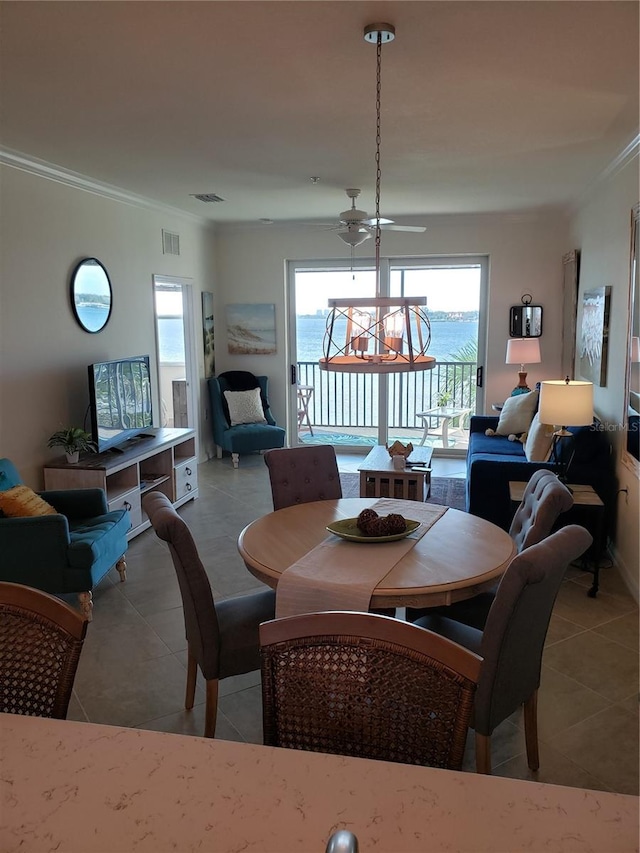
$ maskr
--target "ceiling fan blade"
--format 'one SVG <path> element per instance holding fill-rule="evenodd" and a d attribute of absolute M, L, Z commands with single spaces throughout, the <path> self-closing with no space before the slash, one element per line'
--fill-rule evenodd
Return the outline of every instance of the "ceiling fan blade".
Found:
<path fill-rule="evenodd" d="M 426 226 L 413 226 L 393 224 L 381 224 L 381 228 L 385 230 L 397 231 L 414 232 L 419 232 L 421 233 L 426 231 Z"/>
<path fill-rule="evenodd" d="M 377 223 L 377 220 L 374 216 L 373 218 L 363 219 L 361 221 L 362 224 L 371 227 L 375 227 Z M 379 221 L 381 226 L 391 224 L 395 221 L 381 217 Z"/>

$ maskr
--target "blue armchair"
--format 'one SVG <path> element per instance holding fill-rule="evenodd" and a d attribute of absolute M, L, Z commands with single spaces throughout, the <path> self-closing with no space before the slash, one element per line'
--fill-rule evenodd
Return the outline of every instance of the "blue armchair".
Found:
<path fill-rule="evenodd" d="M 268 401 L 268 378 L 264 376 L 254 376 L 246 372 L 233 371 L 208 379 L 214 438 L 218 458 L 222 457 L 223 450 L 231 453 L 233 466 L 237 468 L 239 463 L 239 454 L 284 447 L 286 433 L 282 427 L 277 426 L 270 409 Z M 243 423 L 231 426 L 228 409 L 224 397 L 224 391 L 244 390 L 250 387 L 259 387 L 263 410 L 266 423 Z"/>
<path fill-rule="evenodd" d="M 57 510 L 58 514 L 18 517 L 0 517 L 0 581 L 23 584 L 56 595 L 77 593 L 82 611 L 90 620 L 92 607 L 92 589 L 115 564 L 122 582 L 126 577 L 127 532 L 130 528 L 129 513 L 124 509 L 109 512 L 104 491 L 100 489 L 72 489 L 39 492 L 40 496 Z M 12 461 L 0 458 L 0 492 L 23 483 Z"/>

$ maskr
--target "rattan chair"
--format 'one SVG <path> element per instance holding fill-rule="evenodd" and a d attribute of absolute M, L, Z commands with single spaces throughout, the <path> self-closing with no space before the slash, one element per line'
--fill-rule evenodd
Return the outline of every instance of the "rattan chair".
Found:
<path fill-rule="evenodd" d="M 275 611 L 275 592 L 271 589 L 214 602 L 210 583 L 188 526 L 178 514 L 169 499 L 162 492 L 152 491 L 143 496 L 142 505 L 158 537 L 168 544 L 179 584 L 183 607 L 188 653 L 188 664 L 185 706 L 186 710 L 193 709 L 198 666 L 206 682 L 205 737 L 215 737 L 219 679 L 251 672 L 260 668 L 258 625 L 262 622 L 273 618 Z"/>
<path fill-rule="evenodd" d="M 66 718 L 74 680 L 88 624 L 87 618 L 54 596 L 24 585 L 2 582 L 0 588 L 0 712 L 62 719 Z"/>
<path fill-rule="evenodd" d="M 522 500 L 515 513 L 509 531 L 519 553 L 549 536 L 559 516 L 570 509 L 573 504 L 572 494 L 566 486 L 559 481 L 555 473 L 547 469 L 540 469 L 532 475 L 525 488 Z M 473 597 L 447 606 L 429 609 L 407 609 L 406 614 L 407 621 L 414 622 L 423 616 L 438 614 L 482 630 L 485 624 L 499 585 L 499 580 L 492 588 Z"/>
<path fill-rule="evenodd" d="M 415 625 L 438 633 L 480 655 L 483 660 L 471 724 L 475 731 L 477 772 L 491 773 L 491 736 L 496 727 L 523 705 L 527 759 L 531 770 L 539 769 L 537 722 L 537 700 L 544 644 L 555 600 L 568 565 L 583 554 L 593 542 L 591 535 L 582 527 L 571 524 L 523 551 L 513 559 L 501 581 L 483 631 L 439 615 L 427 616 L 420 619 Z"/>
<path fill-rule="evenodd" d="M 319 445 L 269 450 L 264 453 L 264 459 L 269 471 L 274 510 L 290 506 L 314 501 L 338 499 L 342 498 L 342 490 L 336 457 L 333 447 L 329 445 Z"/>
<path fill-rule="evenodd" d="M 269 622 L 260 626 L 264 737 L 265 745 L 454 769 L 461 767 L 474 694 L 482 660 L 466 649 L 407 623 L 380 615 L 348 612 L 312 613 Z"/>

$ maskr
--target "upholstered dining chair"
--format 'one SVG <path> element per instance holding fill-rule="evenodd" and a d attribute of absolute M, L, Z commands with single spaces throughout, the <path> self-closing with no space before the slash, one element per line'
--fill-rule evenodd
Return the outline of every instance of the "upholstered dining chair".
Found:
<path fill-rule="evenodd" d="M 331 445 L 319 445 L 269 450 L 264 453 L 264 459 L 269 471 L 274 510 L 297 504 L 321 500 L 329 500 L 342 498 L 342 490 L 335 451 Z"/>
<path fill-rule="evenodd" d="M 188 650 L 188 664 L 185 709 L 193 709 L 198 667 L 206 682 L 205 737 L 215 737 L 219 680 L 260 669 L 258 625 L 262 622 L 273 618 L 275 610 L 275 593 L 270 589 L 214 602 L 211 586 L 189 528 L 163 493 L 154 490 L 143 497 L 142 505 L 158 537 L 168 544 L 176 573 L 182 599 Z"/>
<path fill-rule="evenodd" d="M 527 756 L 530 769 L 539 769 L 537 723 L 537 700 L 544 644 L 554 603 L 567 566 L 584 553 L 594 540 L 583 527 L 569 525 L 523 551 L 514 558 L 503 577 L 492 605 L 483 631 L 438 614 L 423 617 L 414 624 L 438 633 L 480 655 L 483 660 L 471 724 L 475 731 L 476 767 L 479 773 L 491 773 L 491 736 L 496 727 L 523 704 Z"/>
<path fill-rule="evenodd" d="M 479 656 L 441 637 L 396 619 L 368 613 L 322 612 L 276 620 L 260 625 L 262 672 L 264 743 L 272 746 L 455 769 L 461 767 L 473 699 L 481 663 Z"/>
<path fill-rule="evenodd" d="M 0 712 L 62 719 L 66 718 L 76 672 L 88 624 L 87 618 L 61 600 L 45 592 L 20 584 L 1 582 L 0 587 L 0 704 Z"/>
<path fill-rule="evenodd" d="M 527 483 L 522 500 L 515 513 L 509 531 L 519 553 L 525 549 L 541 541 L 550 534 L 559 516 L 573 506 L 573 498 L 568 488 L 560 482 L 555 473 L 544 468 L 535 472 Z M 423 616 L 437 613 L 479 629 L 484 627 L 499 585 L 499 580 L 493 588 L 468 599 L 447 606 L 434 609 L 407 609 L 407 620 L 413 622 Z"/>

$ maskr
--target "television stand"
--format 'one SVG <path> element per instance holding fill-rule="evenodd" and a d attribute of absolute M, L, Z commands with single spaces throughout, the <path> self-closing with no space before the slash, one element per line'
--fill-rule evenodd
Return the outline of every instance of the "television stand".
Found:
<path fill-rule="evenodd" d="M 109 512 L 123 507 L 130 513 L 131 525 L 128 538 L 134 537 L 151 525 L 141 506 L 141 496 L 151 490 L 162 491 L 176 507 L 198 497 L 196 433 L 193 429 L 181 429 L 159 428 L 139 436 L 148 440 L 138 444 L 134 438 L 129 446 L 115 447 L 103 454 L 85 456 L 76 464 L 67 463 L 65 457 L 60 457 L 44 467 L 44 489 L 102 488 L 106 493 Z"/>

